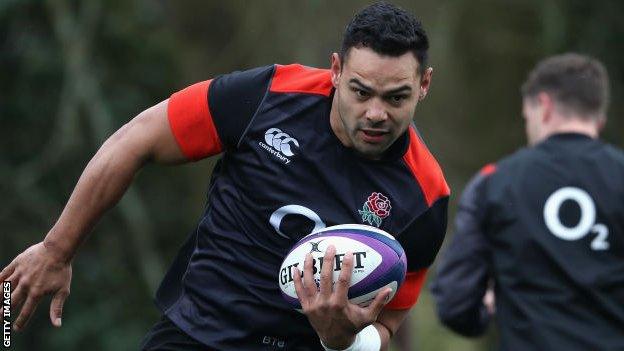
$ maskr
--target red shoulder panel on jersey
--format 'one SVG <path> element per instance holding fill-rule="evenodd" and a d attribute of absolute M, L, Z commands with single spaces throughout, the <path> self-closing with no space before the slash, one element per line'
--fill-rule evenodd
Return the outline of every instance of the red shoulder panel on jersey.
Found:
<path fill-rule="evenodd" d="M 450 194 L 450 189 L 445 180 L 440 166 L 419 137 L 413 127 L 409 126 L 409 133 L 410 143 L 408 149 L 403 158 L 422 189 L 426 201 L 429 207 L 437 200 Z"/>
<path fill-rule="evenodd" d="M 211 80 L 199 82 L 173 94 L 169 99 L 168 106 L 168 117 L 171 129 L 179 146 L 186 157 L 192 160 L 196 160 L 217 154 L 222 151 L 222 145 L 215 127 L 208 104 L 208 93 L 211 81 Z"/>
<path fill-rule="evenodd" d="M 486 165 L 478 172 L 482 175 L 485 176 L 487 176 L 496 172 L 497 169 L 495 164 L 491 163 L 490 163 Z"/>
<path fill-rule="evenodd" d="M 415 305 L 417 301 L 426 278 L 427 269 L 422 269 L 415 272 L 407 272 L 405 280 L 393 298 L 385 307 L 386 308 L 394 310 L 401 310 L 410 308 Z"/>
<path fill-rule="evenodd" d="M 330 96 L 333 86 L 331 82 L 330 70 L 306 67 L 299 64 L 293 64 L 291 65 L 277 65 L 270 87 L 270 92 L 287 93 L 294 93 L 317 94 L 326 96 Z"/>

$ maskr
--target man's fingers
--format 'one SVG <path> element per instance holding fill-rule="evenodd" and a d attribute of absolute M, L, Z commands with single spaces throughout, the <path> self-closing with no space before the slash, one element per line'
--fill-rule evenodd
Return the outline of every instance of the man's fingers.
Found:
<path fill-rule="evenodd" d="M 309 253 L 307 253 L 304 261 L 303 282 L 305 291 L 307 294 L 307 296 L 312 296 L 318 291 L 316 283 L 314 279 L 313 270 L 313 256 Z"/>
<path fill-rule="evenodd" d="M 14 259 L 10 264 L 5 267 L 0 273 L 0 282 L 2 282 L 10 279 L 7 278 L 10 277 L 13 273 L 15 269 L 16 264 Z"/>
<path fill-rule="evenodd" d="M 11 283 L 11 290 L 14 291 L 16 290 L 19 285 L 20 280 L 20 276 L 14 271 L 10 276 L 3 280 L 4 281 L 10 281 Z"/>
<path fill-rule="evenodd" d="M 483 303 L 486 307 L 487 310 L 490 315 L 494 315 L 496 311 L 495 298 L 495 294 L 492 288 L 488 288 L 483 298 Z"/>
<path fill-rule="evenodd" d="M 28 323 L 30 319 L 40 300 L 40 297 L 29 296 L 22 308 L 19 315 L 16 320 L 14 326 L 14 330 L 18 331 L 22 330 Z"/>
<path fill-rule="evenodd" d="M 322 267 L 320 275 L 320 294 L 327 299 L 330 297 L 333 287 L 333 273 L 335 256 L 336 250 L 334 246 L 330 245 L 326 250 L 323 260 Z"/>
<path fill-rule="evenodd" d="M 391 287 L 386 289 L 377 294 L 377 295 L 371 304 L 367 308 L 369 316 L 371 321 L 375 321 L 380 313 L 387 302 L 387 300 L 392 291 Z"/>
<path fill-rule="evenodd" d="M 67 291 L 58 291 L 52 299 L 50 307 L 50 319 L 52 324 L 56 327 L 61 327 L 62 321 L 62 314 L 64 303 L 70 293 Z"/>
<path fill-rule="evenodd" d="M 306 308 L 303 306 L 307 306 L 308 300 L 304 288 L 302 281 L 301 275 L 299 270 L 296 266 L 291 268 L 291 273 L 293 277 L 295 288 L 296 293 L 302 308 Z"/>
<path fill-rule="evenodd" d="M 15 289 L 11 294 L 11 308 L 12 310 L 16 310 L 22 303 L 25 299 L 27 294 L 27 288 L 26 288 L 22 285 L 18 285 Z"/>
<path fill-rule="evenodd" d="M 343 258 L 342 262 L 341 269 L 338 279 L 335 286 L 335 292 L 337 297 L 346 299 L 349 287 L 352 274 L 353 266 L 353 256 L 352 252 L 347 252 Z"/>

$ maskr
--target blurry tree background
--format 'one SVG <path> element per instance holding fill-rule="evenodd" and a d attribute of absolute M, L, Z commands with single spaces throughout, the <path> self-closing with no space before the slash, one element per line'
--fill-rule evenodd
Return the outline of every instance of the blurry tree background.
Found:
<path fill-rule="evenodd" d="M 220 74 L 267 64 L 299 62 L 311 66 L 328 67 L 330 53 L 338 49 L 343 29 L 356 10 L 369 2 L 317 0 L 283 1 L 131 0 L 0 0 L 0 120 L 4 137 L 0 140 L 0 264 L 4 266 L 23 249 L 41 240 L 60 213 L 84 166 L 104 140 L 133 116 L 189 84 Z M 419 105 L 415 120 L 429 146 L 441 164 L 454 191 L 452 211 L 464 184 L 481 166 L 508 154 L 525 143 L 519 88 L 531 66 L 547 55 L 570 51 L 590 54 L 604 61 L 611 76 L 612 102 L 604 139 L 622 148 L 624 125 L 624 1 L 539 0 L 438 0 L 434 1 L 396 1 L 421 19 L 431 39 L 430 63 L 435 69 L 432 89 L 427 100 Z M 134 350 L 146 331 L 160 316 L 151 298 L 167 266 L 202 211 L 213 159 L 189 165 L 169 167 L 151 165 L 144 169 L 119 205 L 102 220 L 75 260 L 72 294 L 66 304 L 62 329 L 52 329 L 48 317 L 49 299 L 42 302 L 27 331 L 12 336 L 14 350 Z M 495 333 L 473 341 L 454 336 L 438 323 L 430 294 L 425 291 L 413 313 L 415 350 L 489 350 L 495 342 Z"/>

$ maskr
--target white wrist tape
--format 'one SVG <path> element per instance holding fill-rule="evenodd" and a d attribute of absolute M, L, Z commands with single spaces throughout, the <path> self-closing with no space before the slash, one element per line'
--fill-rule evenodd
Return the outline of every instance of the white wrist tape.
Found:
<path fill-rule="evenodd" d="M 375 327 L 371 324 L 363 329 L 357 334 L 355 339 L 352 345 L 345 349 L 341 350 L 332 349 L 325 346 L 321 339 L 321 344 L 326 351 L 379 351 L 381 347 L 381 338 L 379 333 Z"/>

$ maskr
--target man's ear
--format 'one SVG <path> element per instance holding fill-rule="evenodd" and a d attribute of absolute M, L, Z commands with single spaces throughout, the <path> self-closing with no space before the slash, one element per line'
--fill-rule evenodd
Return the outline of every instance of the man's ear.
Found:
<path fill-rule="evenodd" d="M 604 128 L 607 120 L 605 116 L 601 116 L 597 121 L 597 130 L 599 134 Z"/>
<path fill-rule="evenodd" d="M 420 80 L 420 86 L 418 100 L 422 100 L 426 97 L 431 84 L 433 69 L 432 67 L 428 67 L 422 74 L 422 76 Z"/>
<path fill-rule="evenodd" d="M 334 88 L 338 88 L 342 67 L 342 62 L 341 62 L 339 54 L 334 52 L 330 55 L 331 66 L 330 71 L 331 69 L 331 80 L 334 87 Z"/>
<path fill-rule="evenodd" d="M 545 92 L 540 92 L 537 96 L 537 100 L 539 104 L 541 114 L 540 118 L 543 123 L 548 123 L 551 119 L 555 108 L 553 100 L 549 94 Z"/>

